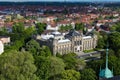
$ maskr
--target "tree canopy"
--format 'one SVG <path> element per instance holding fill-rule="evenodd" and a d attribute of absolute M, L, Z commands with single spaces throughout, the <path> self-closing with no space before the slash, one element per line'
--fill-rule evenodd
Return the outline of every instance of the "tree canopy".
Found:
<path fill-rule="evenodd" d="M 79 78 L 81 78 L 80 75 L 81 77 L 80 73 L 74 70 L 66 70 L 62 72 L 61 75 L 61 79 L 59 80 L 83 80 Z"/>
<path fill-rule="evenodd" d="M 5 80 L 37 80 L 37 78 L 35 74 L 35 73 L 37 69 L 34 64 L 34 59 L 32 55 L 26 52 L 22 52 L 12 51 L 8 53 L 4 53 L 3 55 L 0 55 L 0 79 Z"/>

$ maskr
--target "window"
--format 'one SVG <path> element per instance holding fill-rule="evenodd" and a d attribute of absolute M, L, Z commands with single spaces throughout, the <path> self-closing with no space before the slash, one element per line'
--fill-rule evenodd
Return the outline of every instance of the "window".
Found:
<path fill-rule="evenodd" d="M 75 40 L 74 43 L 75 47 L 77 44 Z"/>
<path fill-rule="evenodd" d="M 80 41 L 77 41 L 77 45 L 80 45 L 79 42 Z"/>
<path fill-rule="evenodd" d="M 82 41 L 81 40 L 79 41 L 80 45 L 82 45 Z"/>

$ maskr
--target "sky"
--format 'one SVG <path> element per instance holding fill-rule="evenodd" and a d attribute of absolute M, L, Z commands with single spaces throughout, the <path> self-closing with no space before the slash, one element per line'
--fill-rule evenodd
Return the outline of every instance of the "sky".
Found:
<path fill-rule="evenodd" d="M 88 1 L 95 2 L 93 1 L 98 1 L 107 2 L 105 1 L 110 2 L 108 1 L 112 2 L 110 1 L 114 2 L 119 1 L 120 3 L 120 0 L 66 0 L 68 2 L 70 1 L 71 2 L 75 2 Z M 0 0 L 1 1 L 11 1 L 18 2 L 31 1 L 51 1 L 49 2 L 54 1 L 59 1 L 57 2 L 63 1 L 61 2 L 66 1 L 64 0 Z"/>

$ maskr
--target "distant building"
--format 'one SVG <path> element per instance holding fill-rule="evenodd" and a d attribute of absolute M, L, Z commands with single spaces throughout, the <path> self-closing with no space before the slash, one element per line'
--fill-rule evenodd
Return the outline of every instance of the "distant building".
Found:
<path fill-rule="evenodd" d="M 70 30 L 69 32 L 65 33 L 61 33 L 57 31 L 47 34 L 39 36 L 37 36 L 37 40 L 39 41 L 41 45 L 45 45 L 49 47 L 55 56 L 57 54 L 55 53 L 60 53 L 61 55 L 66 54 L 72 52 L 73 52 L 79 55 L 80 54 L 85 50 L 90 50 L 95 48 L 97 44 L 97 35 L 92 35 L 86 36 L 79 32 L 74 30 L 74 29 Z"/>
<path fill-rule="evenodd" d="M 4 51 L 4 45 L 10 43 L 10 37 L 8 37 L 0 36 L 0 53 L 1 55 Z"/>
<path fill-rule="evenodd" d="M 0 36 L 0 40 L 4 43 L 2 44 L 6 44 L 10 43 L 10 37 L 8 37 Z"/>
<path fill-rule="evenodd" d="M 1 55 L 4 51 L 4 45 L 2 41 L 0 39 L 0 53 Z"/>

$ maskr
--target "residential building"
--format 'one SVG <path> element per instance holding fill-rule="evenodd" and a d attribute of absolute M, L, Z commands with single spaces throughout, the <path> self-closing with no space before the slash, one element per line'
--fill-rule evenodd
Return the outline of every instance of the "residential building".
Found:
<path fill-rule="evenodd" d="M 1 55 L 4 51 L 4 45 L 2 41 L 0 39 L 0 53 Z"/>
<path fill-rule="evenodd" d="M 0 36 L 0 42 L 1 40 L 3 44 L 7 44 L 10 43 L 10 37 Z"/>

